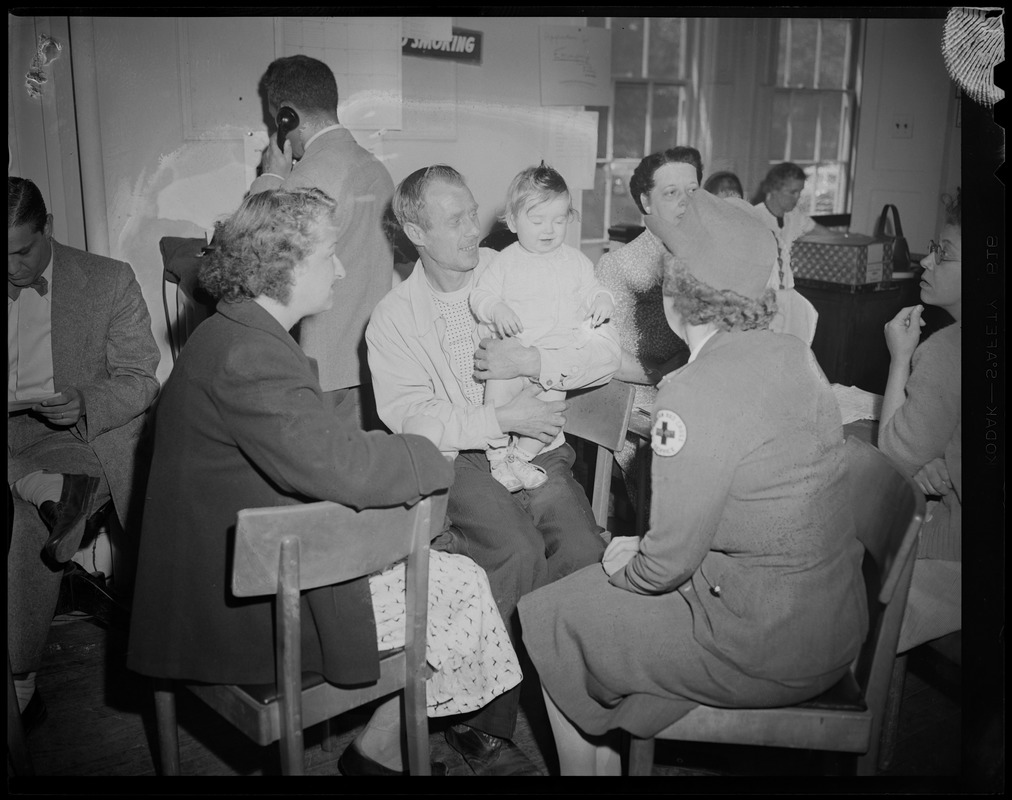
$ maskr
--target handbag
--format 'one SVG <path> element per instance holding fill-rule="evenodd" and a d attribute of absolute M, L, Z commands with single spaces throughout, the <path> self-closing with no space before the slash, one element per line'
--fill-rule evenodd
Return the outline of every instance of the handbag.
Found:
<path fill-rule="evenodd" d="M 877 239 L 889 240 L 893 241 L 892 256 L 893 272 L 909 272 L 911 268 L 910 251 L 903 233 L 898 210 L 895 205 L 885 204 L 874 229 L 873 237 Z M 886 221 L 890 210 L 892 211 L 894 236 L 888 236 L 885 232 Z"/>

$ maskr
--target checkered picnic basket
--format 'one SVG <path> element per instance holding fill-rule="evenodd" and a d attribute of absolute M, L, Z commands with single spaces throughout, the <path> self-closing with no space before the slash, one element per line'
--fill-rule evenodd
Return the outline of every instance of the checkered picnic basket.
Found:
<path fill-rule="evenodd" d="M 831 233 L 827 235 L 810 234 L 795 241 L 791 251 L 791 264 L 795 277 L 848 285 L 859 285 L 890 280 L 892 276 L 892 256 L 893 242 L 891 238 L 877 238 L 861 234 Z"/>

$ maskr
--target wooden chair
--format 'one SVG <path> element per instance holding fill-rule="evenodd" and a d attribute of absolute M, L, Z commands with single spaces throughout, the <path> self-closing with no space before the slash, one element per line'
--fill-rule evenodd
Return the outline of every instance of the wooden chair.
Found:
<path fill-rule="evenodd" d="M 916 552 L 916 544 L 925 509 L 925 499 L 914 483 L 879 450 L 851 436 L 846 443 L 851 498 L 858 537 L 865 546 L 863 569 L 868 597 L 869 627 L 867 638 L 848 674 L 832 688 L 814 699 L 791 707 L 759 709 L 734 709 L 700 706 L 658 734 L 655 738 L 829 751 L 856 754 L 856 773 L 865 776 L 876 772 L 883 717 L 898 638 Z M 655 740 L 630 737 L 629 775 L 651 775 Z"/>
<path fill-rule="evenodd" d="M 262 747 L 280 740 L 282 773 L 304 774 L 303 730 L 394 692 L 403 692 L 409 771 L 413 775 L 430 775 L 425 685 L 429 542 L 441 529 L 446 507 L 446 493 L 422 499 L 416 506 L 357 511 L 331 502 L 242 510 L 237 516 L 232 591 L 238 598 L 276 594 L 276 684 L 253 686 L 183 683 L 185 687 Z M 406 636 L 404 649 L 381 653 L 379 682 L 350 689 L 328 684 L 320 674 L 301 671 L 300 592 L 367 575 L 406 558 Z M 179 775 L 179 754 L 174 687 L 156 683 L 155 697 L 160 756 L 164 774 Z"/>
<path fill-rule="evenodd" d="M 603 528 L 608 528 L 608 507 L 615 452 L 622 449 L 626 440 L 626 433 L 634 400 L 634 389 L 632 385 L 616 381 L 611 381 L 604 385 L 568 393 L 565 432 L 597 445 L 596 463 L 591 505 L 597 522 Z"/>
<path fill-rule="evenodd" d="M 8 656 L 7 739 L 8 769 L 8 777 L 15 776 L 35 776 L 33 764 L 27 742 L 27 736 L 19 707 L 13 675 Z"/>
<path fill-rule="evenodd" d="M 8 651 L 7 735 L 8 776 L 34 776 L 34 768 L 27 742 L 27 737 L 16 692 L 10 657 Z M 9 484 L 8 486 L 7 514 L 8 518 L 8 554 L 12 538 L 14 517 L 14 497 Z"/>

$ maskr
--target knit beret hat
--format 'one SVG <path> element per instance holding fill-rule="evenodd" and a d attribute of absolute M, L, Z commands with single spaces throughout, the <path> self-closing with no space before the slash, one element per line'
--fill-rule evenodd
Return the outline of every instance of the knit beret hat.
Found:
<path fill-rule="evenodd" d="M 718 290 L 731 290 L 749 299 L 757 299 L 764 293 L 777 257 L 777 250 L 774 234 L 762 222 L 748 203 L 738 198 L 721 198 L 700 189 L 688 198 L 687 210 L 678 223 L 668 223 L 653 215 L 645 216 L 646 226 L 660 238 L 674 255 L 696 279 Z"/>

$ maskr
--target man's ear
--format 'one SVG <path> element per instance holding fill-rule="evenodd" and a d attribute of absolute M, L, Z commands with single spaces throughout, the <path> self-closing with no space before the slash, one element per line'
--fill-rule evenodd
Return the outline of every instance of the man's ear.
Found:
<path fill-rule="evenodd" d="M 404 233 L 416 248 L 424 246 L 424 241 L 425 237 L 423 229 L 418 225 L 411 222 L 406 222 L 403 227 Z"/>
<path fill-rule="evenodd" d="M 47 214 L 45 223 L 43 229 L 43 234 L 46 239 L 51 239 L 53 231 L 53 214 Z"/>

